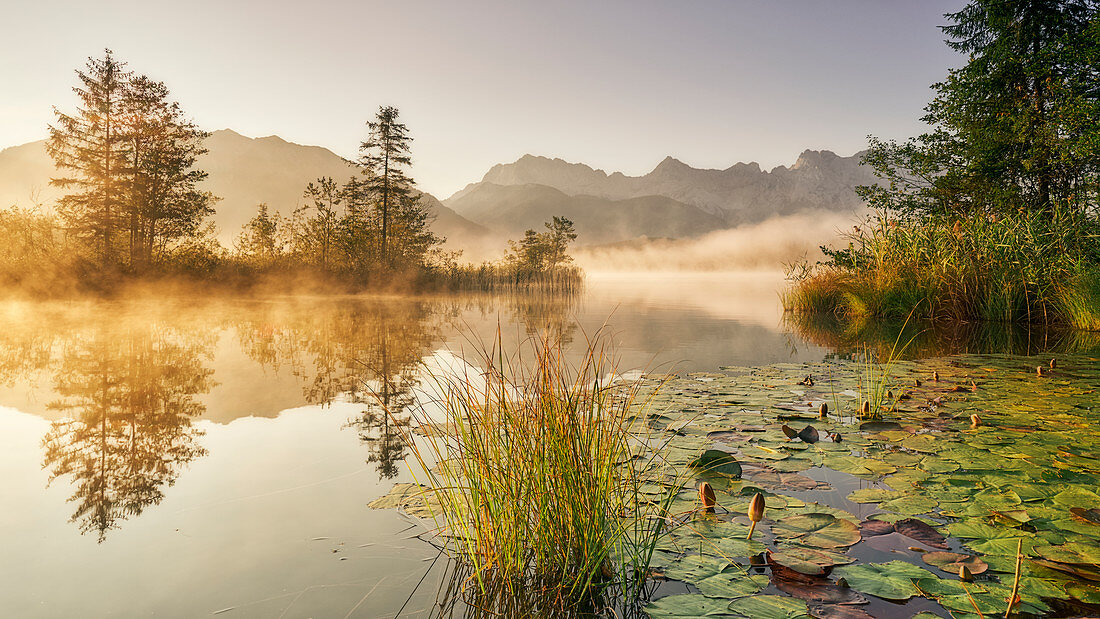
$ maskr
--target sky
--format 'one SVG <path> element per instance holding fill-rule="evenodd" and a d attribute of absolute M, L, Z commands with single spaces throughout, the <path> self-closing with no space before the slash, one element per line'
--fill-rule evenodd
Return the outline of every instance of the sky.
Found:
<path fill-rule="evenodd" d="M 291 142 L 324 146 L 351 158 L 366 135 L 365 123 L 381 105 L 397 106 L 413 137 L 414 177 L 421 188 L 442 198 L 479 179 L 494 164 L 513 161 L 526 153 L 561 158 L 632 175 L 644 174 L 669 155 L 696 167 L 725 168 L 739 161 L 757 161 L 764 169 L 791 164 L 804 149 L 828 149 L 847 156 L 865 147 L 867 134 L 900 139 L 921 131 L 920 112 L 932 93 L 928 88 L 962 60 L 942 43 L 943 13 L 960 9 L 963 0 L 556 0 L 552 1 L 285 0 L 102 1 L 0 0 L 0 148 L 45 138 L 53 107 L 75 109 L 74 70 L 107 47 L 134 70 L 166 83 L 185 111 L 206 130 L 229 128 L 251 137 L 278 135 Z"/>

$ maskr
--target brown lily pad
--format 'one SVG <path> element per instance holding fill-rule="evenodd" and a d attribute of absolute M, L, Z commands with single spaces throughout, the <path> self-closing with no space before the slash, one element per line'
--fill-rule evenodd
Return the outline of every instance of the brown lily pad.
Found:
<path fill-rule="evenodd" d="M 848 605 L 840 605 L 824 604 L 809 607 L 808 611 L 810 616 L 816 619 L 875 619 L 874 616 L 859 608 Z"/>
<path fill-rule="evenodd" d="M 820 434 L 812 425 L 808 425 L 796 434 L 803 442 L 812 444 L 818 442 L 820 439 Z"/>
<path fill-rule="evenodd" d="M 869 603 L 868 598 L 849 588 L 841 587 L 824 578 L 820 578 L 810 582 L 801 582 L 779 581 L 773 582 L 774 586 L 781 591 L 796 598 L 801 599 L 811 604 L 830 605 L 857 605 Z"/>
<path fill-rule="evenodd" d="M 947 549 L 948 547 L 946 538 L 932 527 L 923 521 L 911 518 L 907 518 L 898 521 L 894 523 L 894 528 L 898 533 L 934 548 Z"/>
<path fill-rule="evenodd" d="M 854 559 L 840 553 L 801 546 L 791 546 L 782 548 L 774 552 L 768 550 L 767 557 L 768 562 L 773 565 L 777 564 L 803 574 L 813 576 L 826 576 L 833 566 L 852 563 Z"/>
<path fill-rule="evenodd" d="M 922 558 L 924 562 L 947 572 L 954 574 L 958 574 L 961 567 L 966 566 L 972 575 L 976 575 L 984 573 L 988 570 L 988 564 L 975 556 L 949 552 L 937 551 L 923 554 Z"/>
<path fill-rule="evenodd" d="M 1072 516 L 1076 519 L 1086 523 L 1100 526 L 1100 509 L 1094 508 L 1089 509 L 1074 507 L 1069 510 Z"/>
<path fill-rule="evenodd" d="M 871 537 L 885 535 L 895 532 L 894 524 L 888 522 L 872 519 L 863 521 L 860 525 L 860 531 L 863 537 Z"/>

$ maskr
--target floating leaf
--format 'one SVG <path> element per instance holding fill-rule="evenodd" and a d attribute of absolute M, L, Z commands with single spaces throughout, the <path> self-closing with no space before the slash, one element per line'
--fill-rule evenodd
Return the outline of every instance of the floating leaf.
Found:
<path fill-rule="evenodd" d="M 817 430 L 812 425 L 808 425 L 798 432 L 797 436 L 803 441 L 811 444 L 816 443 L 820 440 L 820 436 Z"/>
<path fill-rule="evenodd" d="M 924 553 L 921 557 L 924 562 L 928 564 L 953 574 L 958 574 L 961 566 L 967 567 L 972 574 L 976 575 L 984 573 L 989 567 L 985 562 L 978 558 L 970 555 L 948 552 L 937 552 Z"/>
<path fill-rule="evenodd" d="M 750 575 L 740 571 L 731 572 L 727 571 L 703 579 L 694 583 L 701 593 L 709 597 L 731 599 L 757 593 L 766 587 L 769 583 L 768 577 L 764 575 Z"/>
<path fill-rule="evenodd" d="M 945 549 L 948 548 L 946 538 L 925 522 L 912 518 L 908 518 L 894 522 L 894 527 L 897 532 L 910 538 L 932 547 Z"/>
<path fill-rule="evenodd" d="M 794 545 L 784 547 L 774 552 L 768 552 L 767 557 L 768 562 L 778 564 L 800 573 L 808 575 L 824 575 L 834 566 L 852 563 L 854 559 L 842 554 L 825 550 Z"/>
<path fill-rule="evenodd" d="M 805 617 L 808 611 L 806 602 L 788 597 L 772 595 L 756 595 L 749 597 L 745 597 L 735 600 L 728 605 L 728 612 L 736 616 L 752 619 L 797 619 Z"/>
<path fill-rule="evenodd" d="M 880 520 L 871 519 L 863 521 L 860 525 L 860 532 L 863 537 L 869 537 L 885 535 L 895 532 L 893 523 L 887 522 Z"/>
<path fill-rule="evenodd" d="M 723 599 L 715 599 L 699 594 L 681 594 L 663 597 L 649 604 L 644 610 L 652 619 L 679 618 L 686 618 L 727 615 L 727 601 Z"/>
<path fill-rule="evenodd" d="M 700 456 L 689 464 L 691 467 L 706 473 L 727 475 L 731 477 L 740 477 L 742 474 L 742 468 L 733 455 L 724 451 L 712 449 L 708 449 Z"/>
<path fill-rule="evenodd" d="M 822 513 L 810 513 L 791 516 L 781 519 L 772 525 L 772 532 L 778 537 L 794 540 L 805 546 L 824 548 L 835 548 L 853 545 L 861 539 L 859 528 L 849 520 L 835 518 L 832 514 Z"/>
<path fill-rule="evenodd" d="M 932 577 L 928 571 L 903 561 L 893 561 L 882 564 L 865 564 L 837 567 L 832 574 L 844 578 L 850 587 L 862 593 L 889 600 L 902 601 L 919 594 L 913 582 L 914 579 Z"/>
<path fill-rule="evenodd" d="M 1077 543 L 1071 543 L 1060 545 L 1039 545 L 1034 547 L 1034 551 L 1046 559 L 1060 563 L 1079 564 L 1083 565 L 1100 566 L 1100 545 L 1089 545 Z"/>

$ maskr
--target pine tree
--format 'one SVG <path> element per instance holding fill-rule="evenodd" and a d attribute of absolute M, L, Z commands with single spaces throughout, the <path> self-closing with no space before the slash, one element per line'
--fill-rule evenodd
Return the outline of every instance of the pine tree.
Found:
<path fill-rule="evenodd" d="M 80 237 L 90 240 L 97 246 L 102 265 L 106 268 L 114 266 L 115 230 L 119 224 L 120 212 L 125 206 L 123 186 L 128 157 L 126 137 L 122 128 L 127 87 L 132 74 L 125 70 L 125 63 L 116 60 L 109 49 L 102 59 L 88 59 L 85 69 L 76 71 L 80 84 L 73 89 L 82 104 L 73 116 L 54 108 L 57 122 L 49 127 L 47 150 L 60 170 L 71 171 L 73 175 L 52 179 L 53 185 L 72 190 L 60 199 L 58 206 L 70 229 Z"/>
<path fill-rule="evenodd" d="M 379 203 L 381 216 L 380 247 L 382 263 L 388 267 L 392 266 L 389 250 L 389 235 L 391 208 L 398 204 L 411 190 L 413 183 L 403 169 L 411 164 L 410 147 L 412 139 L 406 126 L 398 121 L 399 112 L 396 107 L 384 106 L 378 110 L 374 121 L 368 121 L 369 137 L 360 146 L 360 163 L 363 167 L 372 191 Z"/>

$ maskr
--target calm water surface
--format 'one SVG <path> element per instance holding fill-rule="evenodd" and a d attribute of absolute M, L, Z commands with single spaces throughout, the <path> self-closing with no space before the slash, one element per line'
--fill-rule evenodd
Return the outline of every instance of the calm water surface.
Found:
<path fill-rule="evenodd" d="M 96 302 L 0 302 L 0 606 L 9 617 L 211 616 L 238 617 L 377 617 L 430 616 L 447 570 L 436 549 L 413 537 L 424 528 L 394 510 L 371 510 L 366 504 L 409 478 L 397 429 L 374 402 L 374 393 L 392 410 L 404 411 L 414 402 L 424 367 L 461 365 L 480 341 L 492 340 L 498 330 L 507 346 L 548 326 L 576 343 L 603 327 L 612 332 L 623 370 L 642 367 L 704 372 L 724 366 L 822 360 L 830 351 L 782 328 L 776 275 L 591 277 L 586 293 L 574 300 L 477 296 L 220 299 L 147 298 Z"/>

